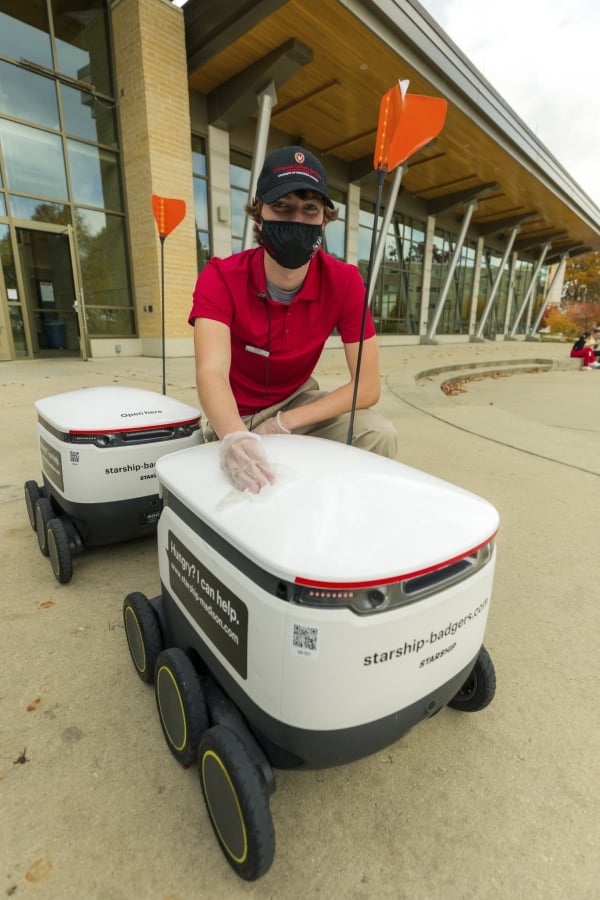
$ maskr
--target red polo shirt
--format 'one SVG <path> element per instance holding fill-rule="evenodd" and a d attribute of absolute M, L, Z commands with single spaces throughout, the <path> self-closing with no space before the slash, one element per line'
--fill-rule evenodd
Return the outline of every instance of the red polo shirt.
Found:
<path fill-rule="evenodd" d="M 289 305 L 268 299 L 264 266 L 264 249 L 259 247 L 238 253 L 224 259 L 212 258 L 198 276 L 189 321 L 192 325 L 196 318 L 208 318 L 227 324 L 231 333 L 231 357 L 230 384 L 241 415 L 246 416 L 287 398 L 311 376 L 327 340 L 336 327 L 344 344 L 359 342 L 365 291 L 364 283 L 358 269 L 319 250 L 311 261 L 304 283 Z M 368 312 L 364 338 L 371 338 L 376 332 Z"/>

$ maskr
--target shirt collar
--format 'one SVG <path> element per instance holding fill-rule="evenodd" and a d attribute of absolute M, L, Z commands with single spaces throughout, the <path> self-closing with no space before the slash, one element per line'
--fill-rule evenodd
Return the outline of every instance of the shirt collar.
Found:
<path fill-rule="evenodd" d="M 309 266 L 306 277 L 302 286 L 291 302 L 295 303 L 299 301 L 314 301 L 319 299 L 319 287 L 321 280 L 321 274 L 322 262 L 321 255 L 323 251 L 319 248 L 311 260 Z M 264 248 L 258 247 L 252 262 L 252 279 L 257 293 L 267 293 L 266 278 L 264 268 Z"/>

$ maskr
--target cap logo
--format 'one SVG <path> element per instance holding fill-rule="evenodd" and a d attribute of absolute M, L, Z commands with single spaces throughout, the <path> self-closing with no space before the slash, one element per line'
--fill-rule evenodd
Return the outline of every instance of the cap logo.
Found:
<path fill-rule="evenodd" d="M 298 151 L 297 151 L 294 156 L 295 160 L 298 164 L 302 164 L 304 162 L 305 158 L 304 154 L 302 152 Z"/>

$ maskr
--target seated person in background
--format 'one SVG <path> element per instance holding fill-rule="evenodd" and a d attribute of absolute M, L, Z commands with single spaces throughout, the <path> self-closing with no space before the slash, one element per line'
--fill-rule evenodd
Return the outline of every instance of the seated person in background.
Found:
<path fill-rule="evenodd" d="M 582 369 L 600 368 L 600 363 L 596 359 L 594 348 L 597 342 L 597 338 L 595 332 L 583 331 L 574 344 L 570 352 L 570 358 L 582 358 Z"/>
<path fill-rule="evenodd" d="M 593 343 L 591 345 L 594 351 L 597 362 L 600 362 L 600 326 L 596 325 L 591 330 L 591 338 L 593 339 Z"/>

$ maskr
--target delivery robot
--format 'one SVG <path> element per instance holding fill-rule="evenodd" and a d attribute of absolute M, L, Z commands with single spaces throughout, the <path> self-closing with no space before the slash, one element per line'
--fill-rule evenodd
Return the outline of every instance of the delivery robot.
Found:
<path fill-rule="evenodd" d="M 31 527 L 36 532 L 41 553 L 49 557 L 55 577 L 61 583 L 69 582 L 73 573 L 73 558 L 88 547 L 119 543 L 155 533 L 161 507 L 155 463 L 164 454 L 195 446 L 201 441 L 200 414 L 197 409 L 155 392 L 123 386 L 108 386 L 75 390 L 40 399 L 35 404 L 38 417 L 37 431 L 43 484 L 30 479 L 24 486 L 26 507 Z"/>
<path fill-rule="evenodd" d="M 126 596 L 123 608 L 125 630 L 133 664 L 141 680 L 154 685 L 159 718 L 169 750 L 185 767 L 196 763 L 211 824 L 227 861 L 243 879 L 254 880 L 266 872 L 274 859 L 275 837 L 269 806 L 276 768 L 321 768 L 349 763 L 392 744 L 412 727 L 448 706 L 468 712 L 485 708 L 495 695 L 495 671 L 483 640 L 491 600 L 499 519 L 496 509 L 480 497 L 413 468 L 345 444 L 300 435 L 275 435 L 262 438 L 277 481 L 256 495 L 235 491 L 219 469 L 219 443 L 207 443 L 160 458 L 156 466 L 162 505 L 157 535 L 160 593 L 150 599 L 136 590 Z"/>

